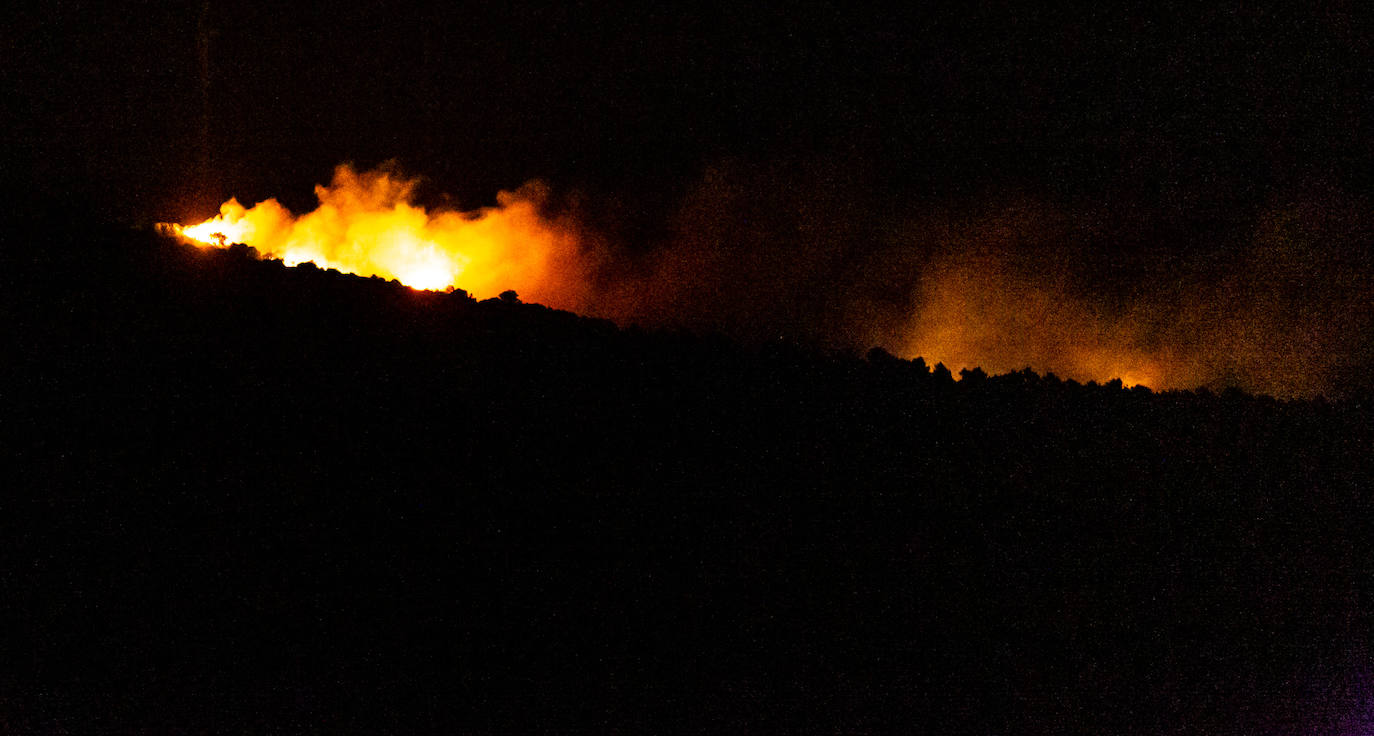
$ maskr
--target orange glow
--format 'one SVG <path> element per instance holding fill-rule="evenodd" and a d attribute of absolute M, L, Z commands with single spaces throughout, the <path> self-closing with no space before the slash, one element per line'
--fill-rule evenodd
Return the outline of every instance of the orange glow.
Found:
<path fill-rule="evenodd" d="M 1006 373 L 1028 367 L 1040 373 L 1053 372 L 1063 378 L 1104 383 L 1119 378 L 1125 387 L 1144 386 L 1154 389 L 1185 387 L 1194 376 L 1185 374 L 1157 349 L 1148 351 L 1130 321 L 1109 321 L 1069 297 L 1053 286 L 1014 274 L 993 259 L 973 259 L 963 262 L 933 264 L 923 280 L 920 306 L 908 329 L 905 343 L 897 348 L 900 354 L 923 357 L 930 365 L 941 361 L 957 375 L 961 369 L 980 367 L 990 374 Z"/>
<path fill-rule="evenodd" d="M 547 192 L 540 184 L 530 183 L 515 192 L 498 193 L 498 206 L 471 212 L 428 210 L 412 202 L 417 180 L 401 176 L 392 165 L 358 173 L 349 165 L 340 165 L 329 185 L 316 185 L 319 208 L 298 217 L 272 198 L 247 209 L 233 198 L 223 204 L 219 216 L 191 226 L 169 225 L 168 229 L 199 245 L 221 247 L 240 242 L 289 265 L 307 262 L 348 273 L 396 280 L 417 289 L 461 288 L 482 299 L 512 288 L 528 299 L 564 309 L 578 306 L 583 288 L 578 260 L 578 240 L 573 230 L 539 213 Z"/>

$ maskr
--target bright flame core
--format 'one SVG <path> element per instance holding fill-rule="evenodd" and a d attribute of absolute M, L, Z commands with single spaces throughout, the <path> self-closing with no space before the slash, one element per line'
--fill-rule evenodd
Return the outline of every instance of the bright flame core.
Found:
<path fill-rule="evenodd" d="M 280 259 L 289 266 L 307 262 L 348 273 L 397 280 L 416 289 L 462 288 L 479 297 L 490 297 L 510 288 L 546 305 L 570 307 L 578 304 L 577 239 L 572 230 L 539 214 L 547 190 L 533 182 L 515 192 L 498 193 L 498 206 L 469 213 L 440 210 L 431 212 L 412 203 L 417 180 L 405 178 L 388 166 L 359 173 L 347 165 L 340 165 L 328 186 L 315 186 L 320 205 L 314 211 L 296 216 L 272 198 L 246 209 L 234 198 L 222 204 L 219 216 L 191 226 L 170 225 L 171 230 L 200 245 L 222 247 L 238 242 L 253 247 L 266 257 Z"/>

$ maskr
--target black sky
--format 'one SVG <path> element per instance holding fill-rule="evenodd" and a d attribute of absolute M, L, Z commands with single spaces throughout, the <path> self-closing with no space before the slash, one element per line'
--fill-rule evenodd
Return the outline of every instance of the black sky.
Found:
<path fill-rule="evenodd" d="M 8 141 L 31 171 L 83 188 L 118 215 L 135 218 L 167 210 L 186 189 L 200 130 L 198 30 L 208 20 L 212 172 L 205 183 L 227 192 L 278 195 L 305 190 L 343 159 L 366 165 L 394 157 L 449 191 L 478 199 L 532 177 L 632 193 L 669 189 L 721 158 L 787 159 L 826 156 L 859 169 L 878 189 L 934 193 L 1015 187 L 1124 199 L 1148 205 L 1253 201 L 1275 188 L 1313 179 L 1366 188 L 1371 160 L 1367 90 L 1371 60 L 1369 28 L 1356 5 L 1282 10 L 1245 6 L 1090 11 L 975 6 L 883 12 L 844 4 L 770 8 L 756 3 L 725 7 L 451 4 L 425 10 L 356 3 L 247 5 L 211 2 L 169 10 L 158 4 L 52 3 L 19 12 L 12 20 L 8 76 L 17 87 Z"/>

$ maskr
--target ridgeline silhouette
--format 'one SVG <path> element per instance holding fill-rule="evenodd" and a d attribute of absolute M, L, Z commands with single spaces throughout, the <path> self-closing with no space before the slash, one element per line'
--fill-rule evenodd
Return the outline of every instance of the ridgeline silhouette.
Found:
<path fill-rule="evenodd" d="M 13 732 L 155 731 L 638 732 L 1196 733 L 1339 732 L 1374 718 L 1371 624 L 1371 411 L 1363 402 L 1282 401 L 1236 393 L 1154 392 L 1020 373 L 951 372 L 875 350 L 863 357 L 772 345 L 749 349 L 716 337 L 629 329 L 520 301 L 513 292 L 488 301 L 250 258 L 246 248 L 195 249 L 149 233 L 54 222 L 10 231 L 3 303 L 9 330 L 4 401 L 5 482 L 0 587 L 5 616 L 0 672 L 0 723 Z"/>

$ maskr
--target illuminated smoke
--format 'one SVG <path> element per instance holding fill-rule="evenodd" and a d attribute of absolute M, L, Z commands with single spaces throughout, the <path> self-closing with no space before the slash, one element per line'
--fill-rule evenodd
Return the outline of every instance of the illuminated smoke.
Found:
<path fill-rule="evenodd" d="M 911 321 L 910 334 L 900 352 L 942 362 L 957 374 L 961 369 L 979 367 L 990 373 L 1004 373 L 1026 367 L 1082 380 L 1107 380 L 1119 377 L 1126 386 L 1142 385 L 1158 388 L 1173 385 L 1166 356 L 1150 353 L 1138 347 L 1132 327 L 1122 321 L 1101 318 L 1053 287 L 1007 274 L 997 263 L 935 263 L 922 275 L 918 308 Z"/>
<path fill-rule="evenodd" d="M 1227 248 L 1209 248 L 1210 243 L 1173 243 L 1156 255 L 1128 254 L 1145 264 L 1127 276 L 1106 277 L 1089 255 L 1123 230 L 1119 225 L 1099 231 L 1101 216 L 1071 216 L 1042 203 L 1025 203 L 954 222 L 923 223 L 914 238 L 934 239 L 913 280 L 910 318 L 885 347 L 895 353 L 942 361 L 952 368 L 979 366 L 994 374 L 1026 367 L 1084 381 L 1117 379 L 1158 389 L 1222 388 L 1232 386 L 1285 398 L 1340 392 L 1355 383 L 1352 373 L 1370 361 L 1370 329 L 1374 324 L 1374 266 L 1367 251 L 1368 211 L 1359 202 L 1331 192 L 1297 193 L 1284 202 L 1263 207 L 1246 219 Z"/>

